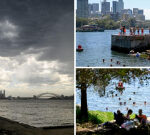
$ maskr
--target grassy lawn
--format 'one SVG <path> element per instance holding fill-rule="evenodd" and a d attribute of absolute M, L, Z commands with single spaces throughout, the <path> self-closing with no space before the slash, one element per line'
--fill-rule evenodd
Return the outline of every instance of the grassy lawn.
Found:
<path fill-rule="evenodd" d="M 94 122 L 96 124 L 103 123 L 114 120 L 114 116 L 112 112 L 108 112 L 94 111 L 89 111 L 88 115 L 89 113 L 89 121 Z"/>
<path fill-rule="evenodd" d="M 94 124 L 99 124 L 114 120 L 114 116 L 113 112 L 109 112 L 95 111 L 88 111 L 88 122 L 92 122 Z M 82 123 L 85 121 L 80 119 L 80 114 L 81 112 L 80 107 L 77 106 L 76 109 L 76 113 L 77 123 Z M 131 117 L 131 119 L 135 118 L 135 114 L 132 114 Z"/>

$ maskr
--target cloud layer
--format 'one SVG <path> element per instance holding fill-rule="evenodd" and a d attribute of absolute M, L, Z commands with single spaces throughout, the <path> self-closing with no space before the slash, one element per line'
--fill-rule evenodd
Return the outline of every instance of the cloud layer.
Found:
<path fill-rule="evenodd" d="M 1 0 L 0 3 L 0 17 L 1 15 L 0 24 L 0 64 L 1 62 L 0 71 L 1 76 L 0 79 L 0 89 L 6 89 L 7 94 L 16 95 L 23 95 L 28 96 L 33 94 L 40 93 L 47 91 L 69 95 L 73 94 L 73 24 L 74 20 L 73 11 L 73 0 L 57 0 L 53 1 L 47 0 Z"/>

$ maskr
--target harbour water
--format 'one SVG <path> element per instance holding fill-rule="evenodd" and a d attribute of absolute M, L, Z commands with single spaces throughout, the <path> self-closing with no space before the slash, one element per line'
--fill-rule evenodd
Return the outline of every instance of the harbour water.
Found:
<path fill-rule="evenodd" d="M 126 84 L 124 85 L 125 89 L 123 92 L 122 96 L 121 93 L 115 90 L 115 86 L 113 85 L 111 85 L 107 87 L 105 96 L 100 97 L 99 92 L 94 90 L 94 88 L 92 87 L 87 90 L 87 94 L 88 110 L 96 110 L 101 111 L 116 112 L 119 108 L 125 115 L 127 112 L 127 108 L 132 110 L 134 111 L 132 112 L 137 114 L 139 109 L 142 109 L 144 114 L 145 114 L 148 116 L 150 116 L 150 98 L 149 85 L 148 83 L 142 86 L 141 86 L 136 82 L 135 84 L 131 84 L 131 85 Z M 77 89 L 76 104 L 81 104 L 81 95 L 80 90 Z M 114 96 L 113 98 L 111 92 L 114 91 Z M 146 105 L 144 104 L 145 100 L 147 102 Z M 137 104 L 133 105 L 133 103 L 134 102 Z M 122 102 L 122 105 L 120 105 L 120 102 Z M 124 105 L 124 102 L 126 102 L 126 105 Z M 131 99 L 131 100 L 128 99 L 132 98 Z M 105 109 L 108 108 L 108 110 Z M 135 95 L 134 93 L 135 91 Z M 117 97 L 116 95 L 117 93 Z M 119 99 L 120 97 L 120 101 Z"/>
<path fill-rule="evenodd" d="M 111 50 L 111 35 L 114 34 L 118 34 L 119 32 L 119 30 L 107 30 L 104 32 L 77 32 L 76 35 L 76 48 L 79 44 L 83 46 L 84 51 L 82 52 L 76 52 L 76 66 L 79 67 L 88 67 L 86 66 L 95 67 L 110 67 L 110 65 L 117 67 L 122 67 L 123 65 L 131 67 L 146 67 L 150 66 L 150 61 L 146 59 L 142 58 L 138 58 L 131 56 L 130 56 L 127 54 L 121 53 L 114 51 Z M 145 30 L 145 34 L 148 34 L 148 30 Z M 103 63 L 102 59 L 105 59 L 105 63 Z M 117 64 L 117 61 L 121 62 L 120 63 L 120 65 Z M 128 29 L 127 31 L 127 35 L 129 33 Z M 113 59 L 113 61 L 112 62 L 109 60 Z"/>
<path fill-rule="evenodd" d="M 0 116 L 3 117 L 22 123 L 30 125 L 36 127 L 62 126 L 73 125 L 74 119 L 73 113 L 74 115 L 74 101 L 72 100 L 0 100 Z"/>

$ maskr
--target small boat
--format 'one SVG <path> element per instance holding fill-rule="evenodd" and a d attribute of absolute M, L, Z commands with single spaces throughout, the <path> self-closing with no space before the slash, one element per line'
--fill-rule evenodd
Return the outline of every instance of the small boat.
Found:
<path fill-rule="evenodd" d="M 82 52 L 84 50 L 81 45 L 78 45 L 78 48 L 75 50 L 78 52 Z"/>

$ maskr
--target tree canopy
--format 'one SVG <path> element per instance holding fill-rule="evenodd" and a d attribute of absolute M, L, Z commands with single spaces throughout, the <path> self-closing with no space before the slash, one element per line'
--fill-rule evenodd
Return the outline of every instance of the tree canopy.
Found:
<path fill-rule="evenodd" d="M 106 87 L 110 84 L 112 79 L 120 80 L 126 83 L 130 83 L 133 81 L 138 80 L 141 85 L 143 84 L 143 81 L 146 81 L 150 79 L 150 75 L 149 77 L 150 72 L 149 69 L 132 69 L 134 68 L 128 69 L 93 69 L 89 68 L 91 69 L 77 69 L 76 72 L 76 88 L 77 88 L 81 90 L 81 114 L 83 117 L 87 119 L 88 115 L 87 110 L 88 110 L 87 105 L 87 97 L 86 92 L 88 87 L 93 86 L 98 86 L 101 88 L 100 91 L 100 92 L 104 93 L 102 94 L 104 97 L 105 93 Z"/>

